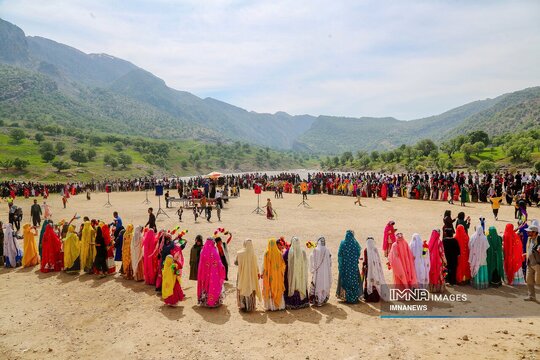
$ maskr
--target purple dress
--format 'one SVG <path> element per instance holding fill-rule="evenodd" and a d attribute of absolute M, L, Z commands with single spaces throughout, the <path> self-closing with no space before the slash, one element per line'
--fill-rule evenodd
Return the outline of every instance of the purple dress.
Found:
<path fill-rule="evenodd" d="M 287 249 L 283 256 L 286 266 L 284 276 L 284 280 L 285 290 L 284 294 L 286 309 L 299 309 L 304 308 L 309 306 L 309 296 L 307 296 L 303 299 L 301 299 L 300 293 L 296 290 L 291 297 L 288 296 L 288 257 L 289 249 Z"/>

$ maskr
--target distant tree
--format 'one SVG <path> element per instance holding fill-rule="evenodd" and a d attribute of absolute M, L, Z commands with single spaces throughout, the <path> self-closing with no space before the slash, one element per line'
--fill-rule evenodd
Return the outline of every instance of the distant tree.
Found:
<path fill-rule="evenodd" d="M 9 126 L 16 128 L 18 128 L 19 127 L 19 123 L 15 122 L 14 122 Z"/>
<path fill-rule="evenodd" d="M 485 146 L 489 145 L 490 144 L 490 140 L 488 135 L 485 131 L 477 130 L 479 131 L 475 131 L 468 133 L 467 138 L 467 142 L 474 144 L 478 142 L 481 142 L 485 144 Z"/>
<path fill-rule="evenodd" d="M 31 163 L 27 160 L 24 160 L 19 158 L 15 158 L 13 161 L 13 165 L 16 169 L 21 170 L 25 169 Z"/>
<path fill-rule="evenodd" d="M 399 163 L 400 162 L 401 162 L 403 155 L 403 150 L 400 148 L 398 148 L 393 151 L 395 161 Z"/>
<path fill-rule="evenodd" d="M 540 161 L 537 161 L 534 166 L 537 173 L 540 173 Z"/>
<path fill-rule="evenodd" d="M 484 150 L 486 146 L 484 142 L 480 141 L 477 142 L 473 144 L 474 150 L 474 154 L 477 156 Z"/>
<path fill-rule="evenodd" d="M 25 132 L 21 129 L 12 129 L 9 135 L 15 144 L 20 144 L 23 139 L 27 137 L 26 136 Z"/>
<path fill-rule="evenodd" d="M 344 165 L 348 162 L 353 160 L 353 156 L 352 152 L 348 151 L 346 152 L 344 152 L 341 157 L 341 163 Z"/>
<path fill-rule="evenodd" d="M 71 160 L 72 160 L 77 163 L 78 167 L 79 165 L 80 167 L 81 163 L 85 163 L 89 161 L 88 160 L 86 153 L 81 149 L 75 149 L 77 150 L 73 150 L 70 155 Z"/>
<path fill-rule="evenodd" d="M 432 151 L 437 150 L 437 146 L 432 140 L 428 139 L 424 139 L 419 141 L 416 145 L 416 149 L 424 156 L 428 156 Z"/>
<path fill-rule="evenodd" d="M 185 159 L 181 161 L 181 165 L 183 169 L 186 169 L 188 165 L 188 163 Z"/>
<path fill-rule="evenodd" d="M 0 127 L 6 126 L 5 125 L 5 124 L 4 120 L 0 119 Z"/>
<path fill-rule="evenodd" d="M 124 153 L 120 153 L 118 157 L 118 162 L 124 169 L 131 165 L 133 161 L 130 155 Z"/>
<path fill-rule="evenodd" d="M 114 170 L 119 164 L 118 160 L 114 156 L 110 154 L 106 154 L 104 157 L 103 162 L 104 160 L 104 164 L 109 166 Z"/>
<path fill-rule="evenodd" d="M 359 159 L 359 163 L 360 167 L 362 170 L 368 170 L 371 162 L 370 157 L 366 156 L 362 157 L 364 158 Z"/>
<path fill-rule="evenodd" d="M 370 157 L 373 162 L 376 162 L 379 158 L 380 155 L 378 151 L 375 150 L 371 152 Z"/>
<path fill-rule="evenodd" d="M 35 137 L 35 139 L 38 143 L 38 144 L 44 141 L 45 139 L 44 135 L 41 133 L 36 133 L 34 139 Z"/>
<path fill-rule="evenodd" d="M 477 169 L 478 171 L 483 173 L 485 172 L 489 173 L 493 173 L 497 168 L 496 164 L 492 161 L 488 160 L 483 160 L 477 165 Z"/>
<path fill-rule="evenodd" d="M 48 163 L 54 160 L 55 156 L 56 156 L 54 152 L 50 151 L 46 151 L 42 153 L 41 156 L 44 161 Z"/>
<path fill-rule="evenodd" d="M 506 150 L 506 154 L 512 158 L 512 161 L 517 162 L 527 162 L 531 160 L 532 151 L 531 151 L 530 147 L 529 147 L 524 144 L 514 144 L 509 146 Z"/>
<path fill-rule="evenodd" d="M 458 149 L 456 141 L 453 139 L 450 140 L 442 143 L 440 147 L 440 150 L 447 154 L 450 159 L 452 159 L 452 156 Z"/>
<path fill-rule="evenodd" d="M 0 161 L 0 166 L 8 170 L 12 167 L 13 167 L 13 160 L 9 159 L 4 160 Z"/>
<path fill-rule="evenodd" d="M 472 161 L 472 157 L 471 157 L 475 150 L 474 146 L 472 144 L 468 143 L 464 143 L 461 147 L 460 149 L 464 156 L 464 160 L 468 163 L 469 163 Z"/>
<path fill-rule="evenodd" d="M 70 164 L 67 162 L 60 160 L 56 160 L 52 162 L 53 167 L 57 168 L 56 169 L 59 174 L 62 170 L 66 170 L 70 168 Z"/>
<path fill-rule="evenodd" d="M 116 151 L 120 152 L 123 151 L 124 145 L 122 142 L 118 141 L 116 142 L 115 142 L 113 147 Z"/>
<path fill-rule="evenodd" d="M 86 155 L 89 161 L 94 161 L 97 155 L 97 154 L 95 150 L 91 148 L 87 150 Z"/>
<path fill-rule="evenodd" d="M 66 146 L 65 143 L 61 142 L 57 142 L 55 145 L 56 154 L 59 155 L 63 154 L 65 151 Z"/>
<path fill-rule="evenodd" d="M 225 159 L 221 158 L 220 160 L 219 158 L 218 165 L 221 169 L 225 169 L 226 168 L 226 164 Z"/>
<path fill-rule="evenodd" d="M 338 167 L 340 162 L 339 158 L 338 156 L 334 156 L 332 165 L 334 166 L 332 167 Z"/>
<path fill-rule="evenodd" d="M 50 142 L 42 142 L 40 145 L 40 152 L 42 153 L 46 152 L 50 152 L 54 153 L 54 147 L 52 143 Z"/>

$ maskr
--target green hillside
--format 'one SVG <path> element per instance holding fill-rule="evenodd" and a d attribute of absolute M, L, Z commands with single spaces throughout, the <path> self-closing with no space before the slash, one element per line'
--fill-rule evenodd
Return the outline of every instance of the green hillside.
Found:
<path fill-rule="evenodd" d="M 173 174 L 179 176 L 203 174 L 214 170 L 223 171 L 279 170 L 284 169 L 316 167 L 320 159 L 317 157 L 295 153 L 291 151 L 278 151 L 237 142 L 228 145 L 220 143 L 206 143 L 190 140 L 167 141 L 161 140 L 147 140 L 137 137 L 99 134 L 87 135 L 80 133 L 73 135 L 65 134 L 70 131 L 51 126 L 38 129 L 6 126 L 0 122 L 0 180 L 13 179 L 51 181 L 63 181 L 67 179 L 86 180 L 102 178 L 125 178 L 152 174 L 169 176 Z M 78 164 L 71 156 L 73 151 L 82 150 L 86 155 L 91 148 L 96 152 L 94 159 Z M 54 159 L 47 161 L 43 159 L 43 148 L 48 144 L 53 146 Z M 19 143 L 15 142 L 11 135 L 14 130 L 21 130 L 25 136 Z M 59 171 L 54 165 L 57 160 L 68 164 L 68 168 Z M 17 159 L 29 162 L 23 169 L 16 169 Z M 120 161 L 127 155 L 131 162 L 124 167 Z M 57 150 L 58 143 L 64 144 L 65 148 L 60 154 Z M 36 135 L 44 137 L 39 143 L 36 139 Z M 115 160 L 104 160 L 109 157 Z"/>

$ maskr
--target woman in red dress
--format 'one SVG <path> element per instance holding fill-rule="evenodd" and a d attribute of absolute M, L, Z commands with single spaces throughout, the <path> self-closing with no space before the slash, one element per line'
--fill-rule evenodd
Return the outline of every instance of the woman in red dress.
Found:
<path fill-rule="evenodd" d="M 63 266 L 63 256 L 61 251 L 62 245 L 61 240 L 55 232 L 49 223 L 46 227 L 42 242 L 42 257 L 40 271 L 44 273 L 61 271 Z"/>

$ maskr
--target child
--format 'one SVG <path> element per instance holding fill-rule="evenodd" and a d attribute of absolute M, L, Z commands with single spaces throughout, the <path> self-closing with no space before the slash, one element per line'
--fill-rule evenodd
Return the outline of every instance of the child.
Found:
<path fill-rule="evenodd" d="M 193 208 L 193 213 L 195 221 L 197 224 L 197 219 L 199 215 L 198 209 L 197 208 L 197 204 L 195 204 Z"/>
<path fill-rule="evenodd" d="M 496 221 L 497 219 L 498 221 L 498 213 L 500 208 L 500 204 L 502 201 L 502 197 L 500 196 L 494 196 L 489 199 L 491 204 L 493 213 Z"/>
<path fill-rule="evenodd" d="M 216 211 L 219 223 L 220 221 L 221 223 L 221 210 L 222 206 L 219 204 L 217 204 L 216 207 Z"/>
<path fill-rule="evenodd" d="M 360 187 L 358 187 L 356 192 L 356 196 L 357 200 L 353 203 L 356 204 L 357 204 L 361 207 L 362 206 L 361 201 L 361 191 Z"/>
<path fill-rule="evenodd" d="M 206 208 L 206 214 L 207 220 L 209 223 L 211 218 L 212 212 L 212 207 L 209 205 L 207 205 Z"/>
<path fill-rule="evenodd" d="M 181 206 L 180 206 L 177 212 L 177 214 L 179 218 L 179 222 L 182 222 L 183 207 Z"/>
<path fill-rule="evenodd" d="M 64 210 L 66 207 L 67 201 L 67 197 L 64 195 L 63 194 L 62 199 Z"/>

